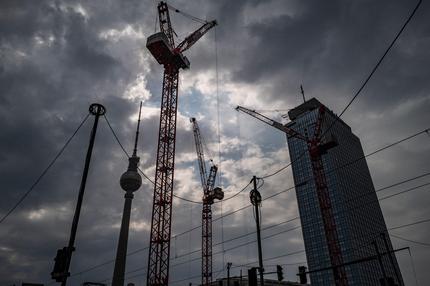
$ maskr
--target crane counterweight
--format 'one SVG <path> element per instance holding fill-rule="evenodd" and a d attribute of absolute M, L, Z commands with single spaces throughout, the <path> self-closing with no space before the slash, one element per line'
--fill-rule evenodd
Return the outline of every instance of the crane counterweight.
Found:
<path fill-rule="evenodd" d="M 178 69 L 187 69 L 190 67 L 190 63 L 188 59 L 181 53 L 176 53 L 170 45 L 167 37 L 163 32 L 159 32 L 148 37 L 146 46 L 151 53 L 160 65 L 174 65 L 174 68 Z"/>

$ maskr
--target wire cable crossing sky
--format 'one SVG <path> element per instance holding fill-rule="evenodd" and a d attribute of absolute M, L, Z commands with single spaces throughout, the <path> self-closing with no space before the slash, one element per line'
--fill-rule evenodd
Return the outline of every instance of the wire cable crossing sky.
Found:
<path fill-rule="evenodd" d="M 110 112 L 101 116 L 88 174 L 67 285 L 79 285 L 88 282 L 112 283 L 125 196 L 118 181 L 132 158 L 128 147 L 134 144 L 140 103 L 140 136 L 136 146 L 140 159 L 137 171 L 142 178 L 142 184 L 129 209 L 130 219 L 123 275 L 116 274 L 116 280 L 141 286 L 153 284 L 155 280 L 148 279 L 149 248 L 157 239 L 151 238 L 154 188 L 173 191 L 154 201 L 160 205 L 171 204 L 170 212 L 159 221 L 170 222 L 168 247 L 160 246 L 168 255 L 162 258 L 164 277 L 160 285 L 198 284 L 202 282 L 202 221 L 203 193 L 190 117 L 198 121 L 207 162 L 219 167 L 214 187 L 221 187 L 225 198 L 213 202 L 211 221 L 212 281 L 225 278 L 246 275 L 250 267 L 259 267 L 254 217 L 249 196 L 254 175 L 261 198 L 261 235 L 262 257 L 267 279 L 276 280 L 276 265 L 283 265 L 283 281 L 297 281 L 298 266 L 318 269 L 310 258 L 306 243 L 307 222 L 300 204 L 303 192 L 315 185 L 315 173 L 305 171 L 309 157 L 308 143 L 292 144 L 288 134 L 234 109 L 239 105 L 285 127 L 296 130 L 309 141 L 319 127 L 320 148 L 331 140 L 340 144 L 322 155 L 328 189 L 343 174 L 356 171 L 365 163 L 374 188 L 370 192 L 363 177 L 352 180 L 366 190 L 352 197 L 345 197 L 343 203 L 349 210 L 333 207 L 333 216 L 344 216 L 350 211 L 365 217 L 366 200 L 379 205 L 393 249 L 410 249 L 393 254 L 405 285 L 425 285 L 430 278 L 427 266 L 430 262 L 429 194 L 430 128 L 430 83 L 427 76 L 430 72 L 430 39 L 429 6 L 423 1 L 321 1 L 271 0 L 169 1 L 165 6 L 158 1 L 52 1 L 43 1 L 1 1 L 0 6 L 0 128 L 0 184 L 2 191 L 0 209 L 0 285 L 20 285 L 24 283 L 59 284 L 51 279 L 57 249 L 61 250 L 69 238 L 92 124 L 88 124 L 88 107 L 94 103 L 102 104 Z M 338 232 L 338 243 L 350 246 L 353 254 L 376 255 L 375 244 Z M 346 130 L 358 141 L 363 151 L 359 157 L 351 150 L 327 165 L 329 154 L 342 151 Z M 320 128 L 312 110 L 296 110 L 314 98 L 326 108 Z M 371 233 L 381 253 L 387 248 L 380 233 Z M 160 155 L 169 157 L 160 166 Z M 387 275 L 396 278 L 395 273 L 388 271 Z M 392 263 L 385 257 L 382 264 Z M 345 256 L 343 262 L 352 260 Z"/>

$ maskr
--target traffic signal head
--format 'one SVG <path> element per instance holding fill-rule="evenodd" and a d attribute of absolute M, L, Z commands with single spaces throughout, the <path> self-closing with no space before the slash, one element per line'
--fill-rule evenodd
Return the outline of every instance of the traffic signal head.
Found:
<path fill-rule="evenodd" d="M 248 285 L 251 286 L 257 286 L 257 268 L 253 267 L 248 270 Z"/>
<path fill-rule="evenodd" d="M 67 270 L 67 264 L 68 260 L 71 255 L 71 251 L 75 249 L 73 247 L 70 252 L 68 247 L 65 247 L 62 249 L 57 250 L 57 254 L 54 260 L 55 260 L 54 268 L 52 272 L 51 273 L 51 278 L 55 280 L 57 281 L 55 282 L 63 282 L 64 278 L 70 275 L 70 273 L 66 272 Z"/>
<path fill-rule="evenodd" d="M 306 269 L 308 269 L 304 266 L 299 266 L 299 273 L 297 274 L 299 277 L 300 284 L 306 284 L 307 282 L 307 278 Z"/>
<path fill-rule="evenodd" d="M 282 269 L 281 265 L 278 265 L 276 266 L 277 272 L 278 281 L 282 281 L 284 279 L 283 274 L 283 267 Z"/>

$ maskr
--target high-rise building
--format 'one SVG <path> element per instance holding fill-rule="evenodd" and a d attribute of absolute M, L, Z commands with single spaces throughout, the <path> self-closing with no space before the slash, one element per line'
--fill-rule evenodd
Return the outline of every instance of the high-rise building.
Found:
<path fill-rule="evenodd" d="M 379 285 L 384 271 L 387 277 L 394 279 L 395 285 L 403 286 L 404 284 L 395 255 L 386 253 L 392 250 L 392 246 L 383 216 L 359 138 L 351 132 L 351 128 L 326 107 L 322 127 L 323 141 L 333 137 L 338 144 L 322 155 L 323 165 L 338 239 L 338 243 L 344 264 L 363 258 L 377 255 L 376 248 L 372 242 L 376 241 L 382 260 L 383 270 L 377 260 L 352 264 L 344 267 L 347 279 L 349 285 L 372 286 Z M 293 137 L 287 136 L 300 217 L 309 270 L 315 270 L 331 266 L 330 259 L 319 202 L 308 149 L 306 141 Z M 291 122 L 286 125 L 302 134 L 312 137 L 321 103 L 313 98 L 288 112 Z M 331 269 L 310 273 L 311 285 L 335 285 Z"/>

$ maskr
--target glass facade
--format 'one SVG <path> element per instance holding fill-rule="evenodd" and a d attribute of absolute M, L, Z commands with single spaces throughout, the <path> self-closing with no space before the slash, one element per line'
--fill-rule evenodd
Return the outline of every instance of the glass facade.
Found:
<path fill-rule="evenodd" d="M 340 247 L 344 263 L 367 257 L 376 255 L 375 246 L 371 243 L 375 240 L 381 253 L 387 252 L 382 233 L 386 237 L 389 250 L 393 249 L 367 164 L 359 138 L 352 133 L 351 128 L 340 119 L 331 111 L 326 108 L 322 127 L 323 141 L 327 141 L 333 136 L 339 144 L 335 147 L 330 149 L 322 157 L 329 194 Z M 315 270 L 331 266 L 321 213 L 318 200 L 311 162 L 306 142 L 298 138 L 287 136 L 288 144 L 292 167 L 301 222 L 309 270 Z M 313 137 L 316 122 L 319 110 L 320 103 L 314 98 L 288 112 L 291 120 L 288 126 L 309 138 Z M 383 275 L 377 259 L 365 262 L 353 264 L 345 267 L 348 281 L 348 285 L 380 285 L 379 281 Z M 387 276 L 392 277 L 397 285 L 404 285 L 398 265 L 394 254 L 383 254 L 382 260 Z M 335 285 L 332 270 L 310 273 L 311 285 Z M 324 131 L 331 126 L 328 132 Z"/>

